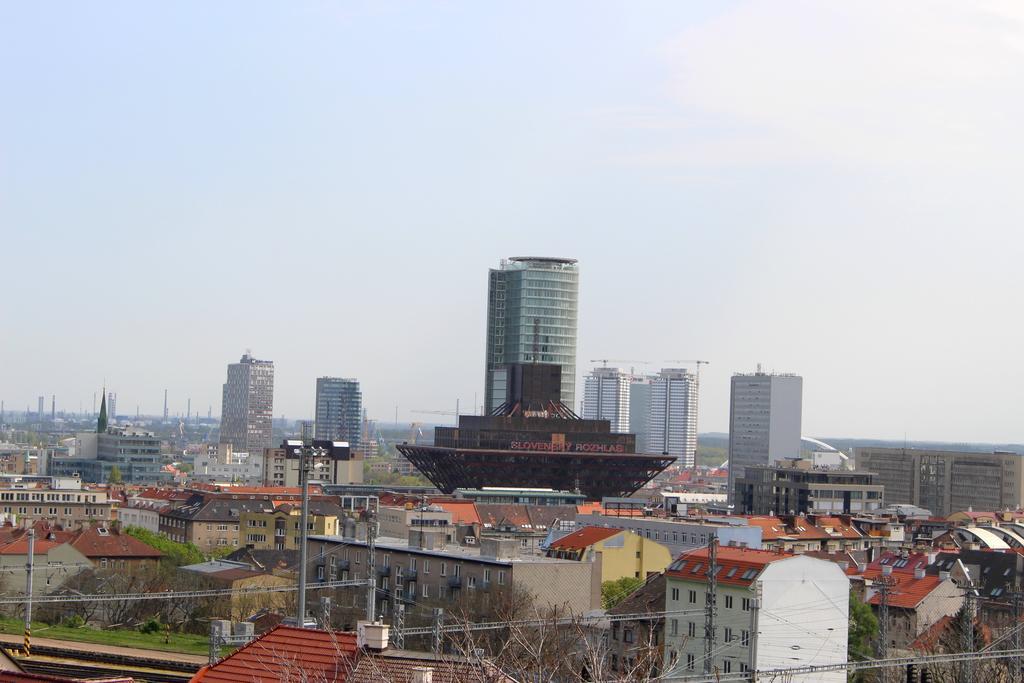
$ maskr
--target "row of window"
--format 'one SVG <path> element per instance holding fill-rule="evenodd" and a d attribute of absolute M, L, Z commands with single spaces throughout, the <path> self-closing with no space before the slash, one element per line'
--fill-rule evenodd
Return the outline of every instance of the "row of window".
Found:
<path fill-rule="evenodd" d="M 742 597 L 740 609 L 743 611 L 750 611 L 752 604 L 752 598 L 746 597 Z M 670 597 L 672 601 L 680 601 L 681 590 L 677 586 L 670 589 Z M 734 595 L 725 595 L 723 601 L 726 609 L 734 609 Z M 691 604 L 697 604 L 698 592 L 692 589 L 688 591 L 688 602 Z"/>

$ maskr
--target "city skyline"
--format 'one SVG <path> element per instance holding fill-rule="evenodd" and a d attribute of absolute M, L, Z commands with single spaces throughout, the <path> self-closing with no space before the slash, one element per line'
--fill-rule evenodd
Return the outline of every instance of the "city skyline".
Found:
<path fill-rule="evenodd" d="M 371 418 L 414 420 L 413 409 L 450 411 L 484 401 L 486 270 L 512 254 L 575 257 L 581 267 L 576 392 L 595 358 L 701 358 L 701 431 L 728 431 L 729 377 L 757 365 L 804 376 L 804 432 L 814 435 L 1024 443 L 1017 409 L 1024 401 L 1017 267 L 1024 243 L 1015 186 L 1024 139 L 1013 114 L 1022 105 L 1024 8 L 986 3 L 887 6 L 752 2 L 650 2 L 643 12 L 602 2 L 514 9 L 455 2 L 440 7 L 292 5 L 203 6 L 198 5 L 65 7 L 60 20 L 44 5 L 19 3 L 0 8 L 0 57 L 21 67 L 2 76 L 9 106 L 0 111 L 0 224 L 9 261 L 3 310 L 11 332 L 0 343 L 0 397 L 11 412 L 56 394 L 58 410 L 89 410 L 104 381 L 118 393 L 119 414 L 161 414 L 165 387 L 171 413 L 218 411 L 223 365 L 247 348 L 277 365 L 275 416 L 312 419 L 314 378 L 344 373 L 359 378 Z M 344 274 L 343 296 L 309 276 L 328 253 Z"/>

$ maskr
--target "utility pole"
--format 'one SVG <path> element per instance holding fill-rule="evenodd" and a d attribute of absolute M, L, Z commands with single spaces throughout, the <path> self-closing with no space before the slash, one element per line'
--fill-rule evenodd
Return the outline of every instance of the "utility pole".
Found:
<path fill-rule="evenodd" d="M 717 590 L 717 547 L 718 541 L 717 536 L 712 536 L 709 545 L 707 575 L 707 587 L 705 611 L 705 627 L 703 673 L 710 676 L 713 671 L 713 662 L 715 647 L 716 626 L 715 621 L 717 614 L 716 594 Z"/>
<path fill-rule="evenodd" d="M 404 620 L 405 606 L 403 602 L 398 602 L 395 607 L 390 634 L 391 634 L 391 646 L 397 649 L 404 649 Z"/>
<path fill-rule="evenodd" d="M 1022 633 L 1022 625 L 1021 620 L 1024 615 L 1024 594 L 1020 589 L 1019 577 L 1016 581 L 1015 591 L 1012 594 L 1013 620 L 1013 649 L 1019 652 L 1024 648 L 1024 633 Z M 1018 654 L 1013 657 L 1010 679 L 1013 683 L 1020 683 L 1022 671 L 1022 657 Z"/>
<path fill-rule="evenodd" d="M 302 492 L 299 537 L 300 541 L 299 576 L 299 581 L 297 601 L 297 616 L 296 627 L 305 629 L 305 609 L 307 574 L 308 548 L 307 537 L 308 513 L 308 479 L 307 462 L 309 447 L 303 443 L 299 451 L 299 475 Z"/>
<path fill-rule="evenodd" d="M 879 633 L 877 647 L 877 659 L 885 659 L 888 647 L 888 637 L 889 617 L 888 612 L 890 593 L 890 576 L 883 574 L 879 580 Z"/>
<path fill-rule="evenodd" d="M 975 634 L 974 630 L 976 606 L 976 594 L 973 579 L 967 585 L 964 595 L 963 611 L 964 615 L 961 634 L 961 647 L 963 652 L 968 653 L 975 652 Z M 973 661 L 969 658 L 965 658 L 962 663 L 963 668 L 962 681 L 972 681 L 974 672 Z"/>
<path fill-rule="evenodd" d="M 376 613 L 375 607 L 376 593 L 375 540 L 377 531 L 376 524 L 376 510 L 372 507 L 369 498 L 367 504 L 367 527 L 366 532 L 367 538 L 368 560 L 367 567 L 368 571 L 367 590 L 366 620 L 371 623 L 375 623 Z"/>
<path fill-rule="evenodd" d="M 31 657 L 31 630 L 33 587 L 34 559 L 35 533 L 35 529 L 30 527 L 27 531 L 28 542 L 28 546 L 26 570 L 27 574 L 26 581 L 26 597 L 24 631 L 24 653 L 26 657 Z"/>
<path fill-rule="evenodd" d="M 754 596 L 751 600 L 750 634 L 748 645 L 748 667 L 752 675 L 751 680 L 755 680 L 757 645 L 757 638 L 759 623 L 759 610 L 761 598 L 761 585 L 755 582 L 754 587 Z"/>
<path fill-rule="evenodd" d="M 436 654 L 440 654 L 442 647 L 442 630 L 444 619 L 444 612 L 443 608 L 434 608 L 433 613 L 432 651 Z"/>

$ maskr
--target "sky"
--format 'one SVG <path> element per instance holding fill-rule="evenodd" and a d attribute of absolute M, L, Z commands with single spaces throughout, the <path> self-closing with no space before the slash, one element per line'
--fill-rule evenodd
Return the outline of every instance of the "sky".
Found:
<path fill-rule="evenodd" d="M 593 357 L 643 360 L 702 359 L 700 431 L 728 431 L 729 376 L 757 366 L 804 377 L 803 430 L 807 435 L 997 442 L 1024 441 L 1021 313 L 1024 200 L 1024 5 L 990 0 L 909 2 L 653 2 L 201 2 L 3 3 L 0 9 L 0 306 L 0 399 L 17 411 L 55 393 L 58 410 L 88 409 L 103 383 L 118 393 L 119 413 L 160 413 L 166 387 L 172 414 L 193 408 L 218 414 L 226 366 L 247 351 L 276 363 L 275 416 L 311 417 L 317 375 L 357 377 L 371 418 L 437 420 L 411 410 L 452 410 L 482 401 L 487 270 L 511 255 L 565 256 L 580 260 L 580 377 Z"/>

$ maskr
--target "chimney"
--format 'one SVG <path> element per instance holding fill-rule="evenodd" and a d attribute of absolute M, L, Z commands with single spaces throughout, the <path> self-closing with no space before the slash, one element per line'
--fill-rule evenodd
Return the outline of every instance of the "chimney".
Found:
<path fill-rule="evenodd" d="M 432 683 L 432 677 L 433 669 L 429 667 L 413 667 L 411 670 L 410 683 Z"/>
<path fill-rule="evenodd" d="M 914 573 L 914 577 L 919 580 L 925 578 L 925 571 L 924 567 L 916 567 Z"/>
<path fill-rule="evenodd" d="M 357 645 L 359 648 L 373 651 L 383 651 L 387 649 L 389 633 L 389 626 L 380 622 L 370 622 L 363 620 L 357 621 Z"/>

